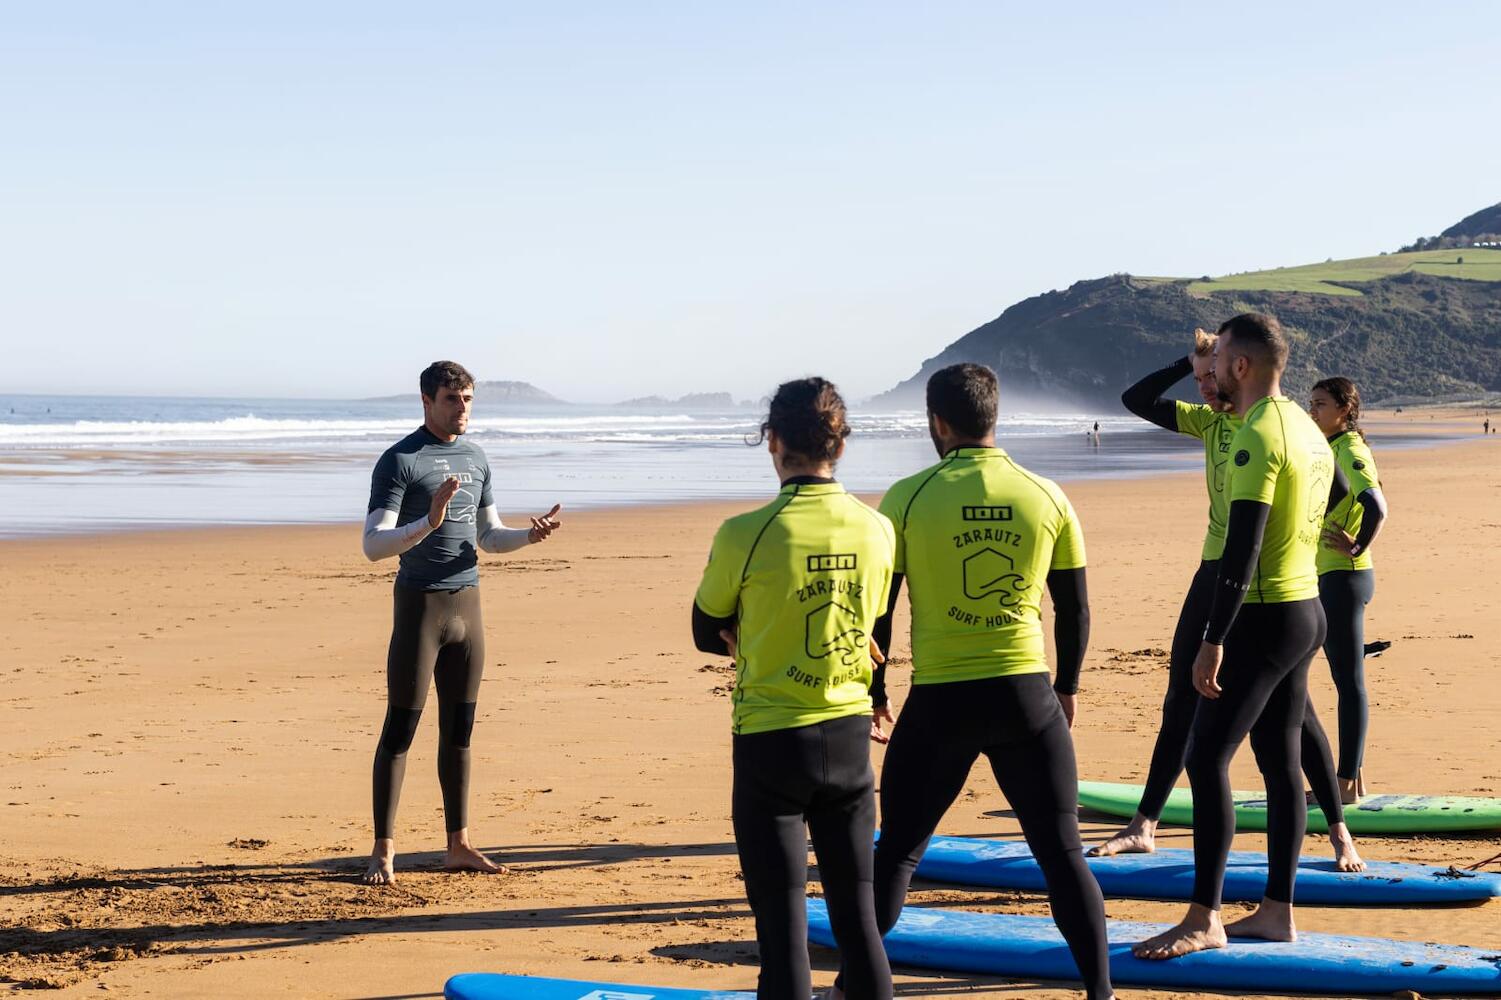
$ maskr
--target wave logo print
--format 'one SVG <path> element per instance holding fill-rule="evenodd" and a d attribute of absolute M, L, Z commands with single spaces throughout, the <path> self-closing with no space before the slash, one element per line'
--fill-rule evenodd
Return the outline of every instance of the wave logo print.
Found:
<path fill-rule="evenodd" d="M 475 523 L 477 519 L 477 496 L 473 489 L 474 477 L 468 473 L 453 473 L 452 478 L 458 479 L 461 484 L 448 506 L 446 517 L 457 523 Z"/>
<path fill-rule="evenodd" d="M 810 658 L 821 659 L 838 654 L 841 666 L 852 666 L 859 662 L 859 657 L 866 654 L 868 649 L 866 633 L 856 625 L 857 617 L 855 610 L 831 600 L 815 608 L 807 614 L 805 628 L 805 651 Z"/>
<path fill-rule="evenodd" d="M 985 547 L 966 557 L 963 562 L 963 588 L 965 596 L 976 601 L 996 594 L 1000 606 L 1010 608 L 1018 606 L 1026 585 L 1022 576 L 1016 572 L 1013 559 L 992 547 Z"/>
<path fill-rule="evenodd" d="M 658 995 L 600 989 L 592 991 L 579 997 L 578 1000 L 653 1000 Z"/>

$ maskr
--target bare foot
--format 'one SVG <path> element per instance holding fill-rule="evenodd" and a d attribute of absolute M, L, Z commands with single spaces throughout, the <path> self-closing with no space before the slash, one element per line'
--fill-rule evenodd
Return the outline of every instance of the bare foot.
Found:
<path fill-rule="evenodd" d="M 473 871 L 490 874 L 504 874 L 508 872 L 507 868 L 488 859 L 469 843 L 467 828 L 449 835 L 448 849 L 445 855 L 443 867 L 447 870 Z"/>
<path fill-rule="evenodd" d="M 1230 937 L 1253 938 L 1283 942 L 1291 942 L 1297 939 L 1291 904 L 1264 899 L 1254 912 L 1225 926 L 1224 933 Z"/>
<path fill-rule="evenodd" d="M 1108 857 L 1120 854 L 1151 853 L 1155 852 L 1155 832 L 1158 822 L 1147 819 L 1138 813 L 1132 819 L 1126 827 L 1106 841 L 1090 849 L 1087 854 L 1094 857 Z"/>
<path fill-rule="evenodd" d="M 1341 823 L 1330 829 L 1330 839 L 1335 851 L 1336 869 L 1342 872 L 1357 872 L 1365 870 L 1366 864 L 1359 855 L 1352 837 L 1346 824 Z"/>
<path fill-rule="evenodd" d="M 1346 805 L 1356 804 L 1365 793 L 1364 780 L 1358 776 L 1352 780 L 1337 776 L 1337 783 L 1341 802 Z"/>
<path fill-rule="evenodd" d="M 394 838 L 379 838 L 375 840 L 367 870 L 361 881 L 368 885 L 389 885 L 395 882 L 394 867 Z"/>
<path fill-rule="evenodd" d="M 1170 959 L 1198 951 L 1222 948 L 1227 944 L 1226 930 L 1222 925 L 1219 912 L 1192 903 L 1183 921 L 1171 929 L 1135 945 L 1132 950 L 1136 958 L 1156 960 Z"/>

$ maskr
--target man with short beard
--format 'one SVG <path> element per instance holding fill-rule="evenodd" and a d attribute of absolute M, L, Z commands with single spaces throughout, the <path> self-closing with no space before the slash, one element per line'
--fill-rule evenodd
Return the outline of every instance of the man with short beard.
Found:
<path fill-rule="evenodd" d="M 474 398 L 474 379 L 460 364 L 444 360 L 430 365 L 419 377 L 425 424 L 383 453 L 374 470 L 363 543 L 364 554 L 373 561 L 400 555 L 400 569 L 394 585 L 394 622 L 387 660 L 388 709 L 375 755 L 373 773 L 374 845 L 364 882 L 377 886 L 394 882 L 394 823 L 408 752 L 431 684 L 436 682 L 439 704 L 439 772 L 447 829 L 446 869 L 493 873 L 505 870 L 475 849 L 470 840 L 467 815 L 471 736 L 484 664 L 484 640 L 478 584 L 478 549 L 503 554 L 546 539 L 559 525 L 557 504 L 547 514 L 531 518 L 531 528 L 509 528 L 501 523 L 492 499 L 490 467 L 480 446 L 464 439 Z"/>
<path fill-rule="evenodd" d="M 1243 420 L 1231 441 L 1226 489 L 1229 501 L 1225 543 L 1214 585 L 1208 622 L 1193 665 L 1193 684 L 1201 696 L 1193 722 L 1187 766 L 1194 797 L 1195 880 L 1190 909 L 1181 924 L 1134 947 L 1138 958 L 1169 959 L 1200 950 L 1225 947 L 1229 935 L 1287 941 L 1296 939 L 1292 908 L 1294 881 L 1306 820 L 1300 750 L 1309 664 L 1325 638 L 1326 622 L 1318 596 L 1316 556 L 1336 466 L 1327 442 L 1303 409 L 1281 394 L 1280 380 L 1289 350 L 1277 320 L 1255 313 L 1236 316 L 1220 327 L 1215 372 L 1219 395 Z M 1219 915 L 1224 874 L 1235 829 L 1235 816 L 1228 776 L 1229 762 L 1248 734 L 1265 783 L 1268 802 L 1268 884 L 1256 912 L 1226 926 Z"/>

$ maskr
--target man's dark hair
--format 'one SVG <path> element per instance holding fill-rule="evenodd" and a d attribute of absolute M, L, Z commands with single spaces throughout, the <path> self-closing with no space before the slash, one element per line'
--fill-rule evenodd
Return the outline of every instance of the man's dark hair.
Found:
<path fill-rule="evenodd" d="M 475 383 L 473 376 L 460 364 L 450 361 L 436 361 L 431 364 L 421 373 L 419 381 L 421 394 L 429 400 L 436 400 L 439 389 L 448 388 L 459 390 L 473 387 Z"/>
<path fill-rule="evenodd" d="M 1227 335 L 1236 348 L 1272 366 L 1279 374 L 1285 368 L 1289 352 L 1288 344 L 1278 320 L 1271 316 L 1259 313 L 1242 313 L 1224 322 L 1217 331 L 1222 338 Z"/>
<path fill-rule="evenodd" d="M 995 373 L 987 366 L 970 363 L 950 365 L 934 373 L 926 384 L 926 404 L 929 412 L 937 415 L 957 433 L 967 438 L 983 439 L 995 431 L 998 408 L 998 382 Z"/>
<path fill-rule="evenodd" d="M 817 463 L 833 461 L 837 458 L 841 443 L 850 433 L 845 404 L 835 385 L 825 379 L 816 376 L 787 382 L 780 385 L 769 403 L 768 415 L 760 428 L 760 438 L 750 443 L 761 444 L 768 432 L 775 432 L 787 452 Z"/>

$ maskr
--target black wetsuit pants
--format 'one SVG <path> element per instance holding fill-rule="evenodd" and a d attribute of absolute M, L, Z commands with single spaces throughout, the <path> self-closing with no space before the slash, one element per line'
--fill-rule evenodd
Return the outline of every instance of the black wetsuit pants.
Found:
<path fill-rule="evenodd" d="M 1338 775 L 1353 781 L 1361 769 L 1369 718 L 1368 704 L 1364 681 L 1364 616 L 1366 607 L 1374 597 L 1375 585 L 1374 570 L 1329 571 L 1319 577 L 1319 595 L 1328 623 L 1328 636 L 1323 647 L 1338 695 Z"/>
<path fill-rule="evenodd" d="M 439 705 L 438 771 L 447 829 L 451 833 L 468 827 L 467 806 L 470 765 L 470 741 L 484 662 L 484 640 L 479 591 L 476 586 L 444 591 L 422 591 L 397 584 L 394 588 L 394 618 L 387 663 L 388 709 L 375 754 L 373 772 L 373 801 L 375 837 L 392 838 L 406 760 L 431 684 L 436 683 Z"/>
<path fill-rule="evenodd" d="M 1155 744 L 1138 812 L 1147 819 L 1158 820 L 1178 777 L 1183 773 L 1194 716 L 1200 699 L 1192 679 L 1192 666 L 1201 645 L 1213 601 L 1213 589 L 1219 569 L 1219 561 L 1203 561 L 1193 578 L 1175 629 L 1170 655 L 1168 688 L 1163 702 L 1161 727 Z M 1333 756 L 1329 741 L 1310 700 L 1306 707 L 1301 753 L 1303 770 L 1330 827 L 1344 822 L 1343 809 L 1335 780 Z"/>
<path fill-rule="evenodd" d="M 757 996 L 763 1000 L 800 1000 L 813 995 L 807 938 L 806 895 L 808 836 L 811 832 L 823 893 L 845 973 L 844 991 L 849 1000 L 889 1000 L 893 995 L 890 969 L 875 919 L 872 889 L 876 805 L 869 747 L 870 716 L 856 715 L 803 727 L 733 737 L 733 827 L 748 899 L 754 915 L 760 962 Z"/>
<path fill-rule="evenodd" d="M 1202 698 L 1194 718 L 1187 767 L 1193 793 L 1195 874 L 1193 901 L 1212 909 L 1220 908 L 1223 879 L 1236 824 L 1228 772 L 1231 759 L 1248 734 L 1267 791 L 1268 861 L 1267 899 L 1292 903 L 1293 884 L 1306 821 L 1300 756 L 1309 664 L 1325 638 L 1325 619 L 1318 599 L 1290 603 L 1242 605 L 1225 643 L 1218 681 L 1222 691 L 1217 699 Z"/>
<path fill-rule="evenodd" d="M 898 921 L 914 871 L 941 819 L 962 790 L 974 762 L 982 754 L 988 758 L 1000 788 L 1016 815 L 1026 840 L 1045 876 L 1053 916 L 1071 951 L 1091 1000 L 1112 996 L 1102 892 L 1084 860 L 1077 815 L 1077 768 L 1070 730 L 1047 673 L 1038 673 L 978 680 L 913 686 L 891 737 L 881 775 L 882 830 L 875 857 L 875 903 L 882 935 Z"/>

